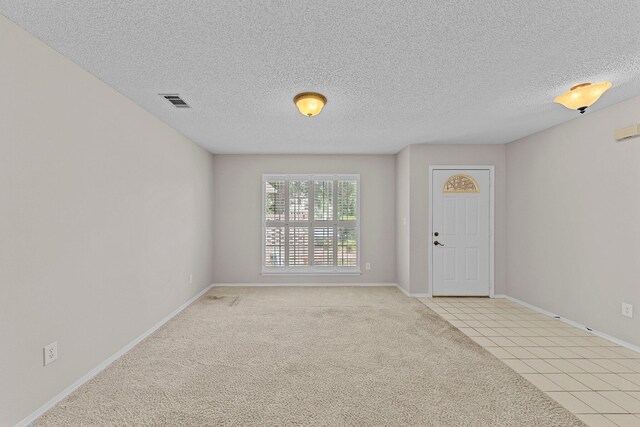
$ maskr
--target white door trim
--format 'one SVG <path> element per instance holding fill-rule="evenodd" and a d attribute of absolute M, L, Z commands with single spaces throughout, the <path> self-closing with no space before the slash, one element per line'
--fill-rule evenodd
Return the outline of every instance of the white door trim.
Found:
<path fill-rule="evenodd" d="M 494 298 L 494 281 L 495 277 L 494 260 L 494 234 L 495 219 L 494 215 L 495 207 L 495 166 L 491 165 L 429 165 L 429 169 L 427 185 L 429 205 L 428 216 L 428 241 L 431 242 L 431 237 L 433 233 L 433 226 L 432 222 L 433 212 L 433 201 L 432 186 L 433 170 L 488 170 L 490 174 L 489 219 L 490 222 L 489 227 L 490 250 L 489 257 L 489 280 L 490 284 L 489 293 L 489 298 Z M 433 296 L 433 244 L 428 244 L 428 281 L 428 298 Z"/>

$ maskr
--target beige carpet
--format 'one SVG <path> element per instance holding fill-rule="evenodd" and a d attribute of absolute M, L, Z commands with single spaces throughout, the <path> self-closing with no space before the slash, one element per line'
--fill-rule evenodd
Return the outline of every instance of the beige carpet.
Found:
<path fill-rule="evenodd" d="M 313 288 L 268 287 L 264 288 L 216 288 L 210 292 L 42 417 L 36 425 L 57 426 L 141 425 L 146 426 L 439 426 L 584 426 L 582 422 L 418 301 L 406 297 L 394 288 L 319 287 Z"/>

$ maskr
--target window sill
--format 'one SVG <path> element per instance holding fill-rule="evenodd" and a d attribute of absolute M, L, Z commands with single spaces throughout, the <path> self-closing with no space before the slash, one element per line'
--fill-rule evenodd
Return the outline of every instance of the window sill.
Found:
<path fill-rule="evenodd" d="M 360 275 L 363 273 L 359 270 L 355 270 L 351 271 L 346 271 L 342 272 L 334 271 L 330 272 L 314 271 L 305 272 L 297 271 L 275 271 L 271 272 L 267 271 L 262 271 L 261 274 L 263 276 L 353 276 Z"/>

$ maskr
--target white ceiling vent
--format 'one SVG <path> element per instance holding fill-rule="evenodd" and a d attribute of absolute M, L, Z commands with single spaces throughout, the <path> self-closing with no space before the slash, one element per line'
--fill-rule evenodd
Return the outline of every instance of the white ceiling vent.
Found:
<path fill-rule="evenodd" d="M 173 105 L 177 108 L 190 108 L 190 106 L 177 94 L 158 94 L 163 97 L 167 100 Z"/>

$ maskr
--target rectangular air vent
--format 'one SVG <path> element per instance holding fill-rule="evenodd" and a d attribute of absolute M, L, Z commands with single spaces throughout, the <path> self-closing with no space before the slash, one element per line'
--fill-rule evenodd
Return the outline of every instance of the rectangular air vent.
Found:
<path fill-rule="evenodd" d="M 177 94 L 161 94 L 159 95 L 163 97 L 168 101 L 174 106 L 177 108 L 190 108 L 190 106 Z"/>
<path fill-rule="evenodd" d="M 640 124 L 634 124 L 636 125 L 629 126 L 621 129 L 617 129 L 614 133 L 614 138 L 619 141 L 630 138 L 635 137 L 640 135 Z"/>

